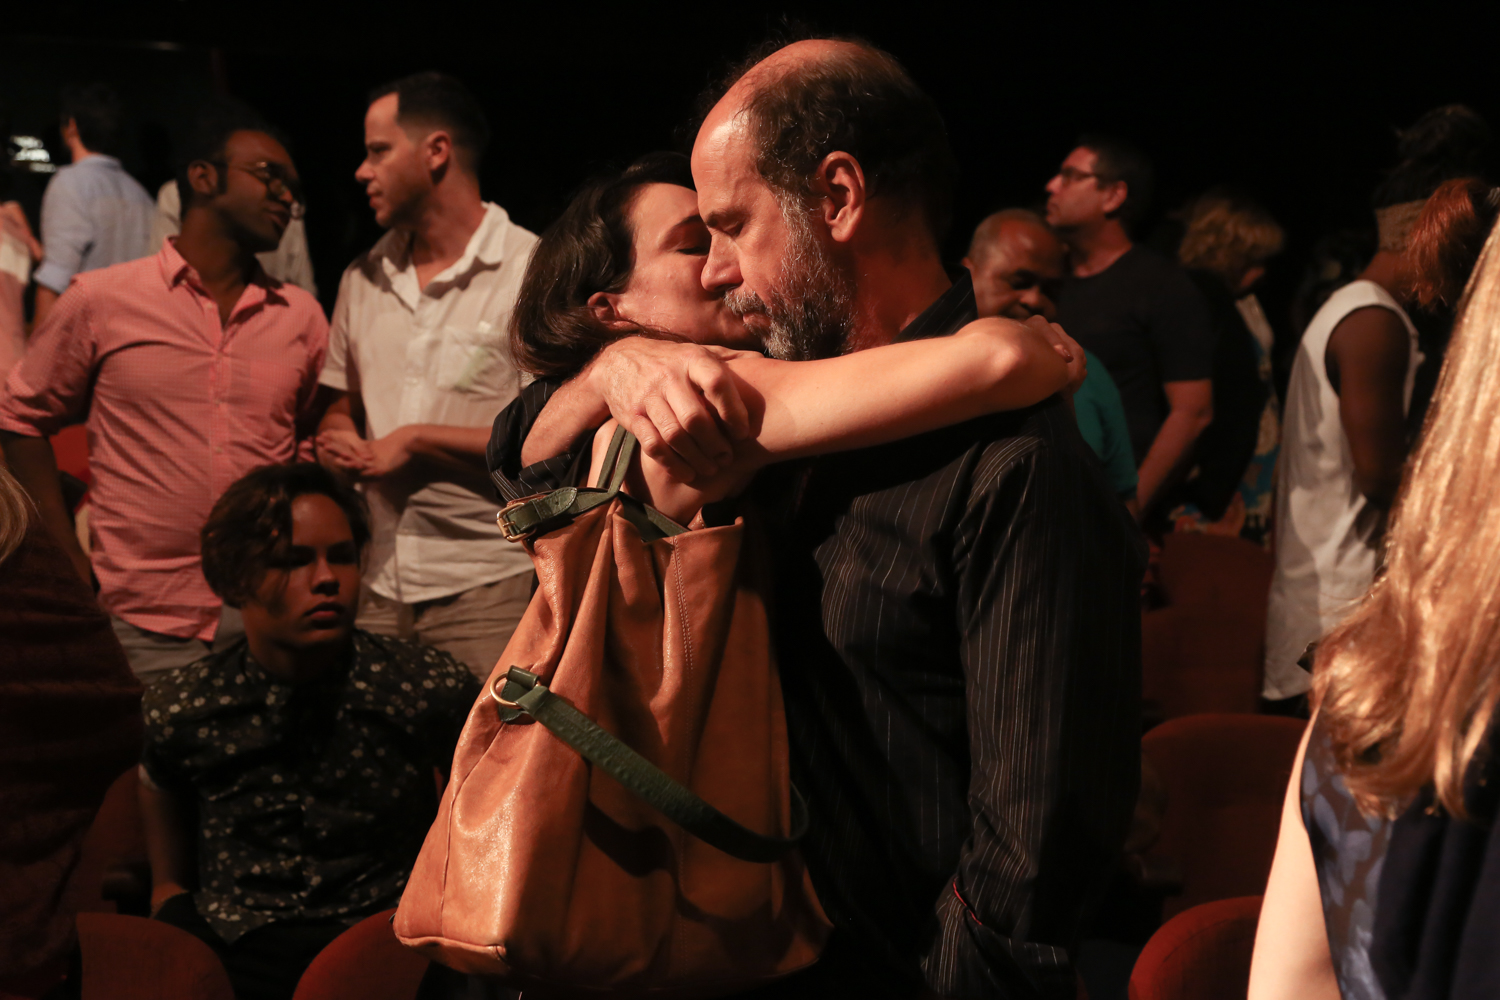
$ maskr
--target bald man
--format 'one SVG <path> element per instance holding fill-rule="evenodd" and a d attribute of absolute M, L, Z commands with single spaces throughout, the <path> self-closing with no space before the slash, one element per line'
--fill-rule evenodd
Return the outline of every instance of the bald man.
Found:
<path fill-rule="evenodd" d="M 775 643 L 787 717 L 792 777 L 810 808 L 801 850 L 835 932 L 819 965 L 764 993 L 768 996 L 1063 998 L 1077 994 L 1072 963 L 1086 913 L 1112 873 L 1133 809 L 1139 762 L 1139 584 L 1145 556 L 1137 532 L 1078 433 L 1065 400 L 1057 396 L 1028 410 L 993 415 L 896 443 L 766 470 L 750 489 L 771 522 Z M 729 76 L 697 134 L 691 165 L 711 245 L 701 274 L 777 358 L 818 359 L 902 340 L 949 335 L 978 316 L 972 282 L 951 282 L 939 256 L 955 171 L 944 124 L 932 102 L 889 55 L 862 44 L 817 39 L 787 46 Z M 705 348 L 632 338 L 609 347 L 595 364 L 615 365 L 610 411 L 634 431 L 652 408 L 641 403 L 675 378 L 672 400 L 704 400 L 691 381 Z M 521 407 L 544 403 L 548 389 L 533 389 Z M 546 468 L 521 470 L 534 490 Z"/>
<path fill-rule="evenodd" d="M 975 228 L 967 256 L 961 261 L 971 274 L 979 316 L 1002 316 L 1021 320 L 1040 315 L 1052 321 L 1056 313 L 1053 296 L 1066 271 L 1066 247 L 1041 216 L 1024 209 L 1014 208 L 992 213 Z M 1087 377 L 1072 398 L 1080 432 L 1103 463 L 1114 489 L 1133 515 L 1138 515 L 1136 470 L 1125 411 L 1118 390 L 1105 365 L 1087 351 Z"/>

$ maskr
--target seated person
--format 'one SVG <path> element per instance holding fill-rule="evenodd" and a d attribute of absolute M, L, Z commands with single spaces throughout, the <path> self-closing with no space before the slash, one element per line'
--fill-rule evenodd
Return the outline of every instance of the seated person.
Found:
<path fill-rule="evenodd" d="M 480 687 L 467 668 L 446 652 L 354 629 L 362 554 L 370 534 L 361 498 L 319 465 L 305 463 L 261 467 L 232 484 L 215 505 L 201 534 L 204 573 L 213 592 L 244 614 L 246 640 L 152 679 L 145 697 L 146 738 L 141 767 L 141 805 L 152 872 L 153 915 L 199 936 L 221 956 L 240 1000 L 290 998 L 302 972 L 324 946 L 358 919 L 396 905 L 437 808 L 438 774 L 446 777 L 461 727 Z"/>
<path fill-rule="evenodd" d="M 971 322 L 951 336 L 891 344 L 838 357 L 791 363 L 736 349 L 758 342 L 719 292 L 704 289 L 700 280 L 709 245 L 686 156 L 659 152 L 642 158 L 620 174 L 587 185 L 539 241 L 528 267 L 512 321 L 512 353 L 519 368 L 537 377 L 497 419 L 487 458 L 492 477 L 507 501 L 583 480 L 593 432 L 613 415 L 639 438 L 642 452 L 675 478 L 721 494 L 739 491 L 714 480 L 728 475 L 739 487 L 770 462 L 890 442 L 994 412 L 1031 406 L 1084 379 L 1083 349 L 1041 317 L 1025 323 L 998 317 Z M 645 397 L 635 387 L 652 385 Z"/>

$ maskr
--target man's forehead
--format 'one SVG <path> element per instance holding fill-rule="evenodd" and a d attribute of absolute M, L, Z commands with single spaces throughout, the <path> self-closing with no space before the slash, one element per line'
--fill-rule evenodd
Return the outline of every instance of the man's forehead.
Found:
<path fill-rule="evenodd" d="M 1094 151 L 1084 146 L 1074 148 L 1064 160 L 1064 164 L 1073 166 L 1086 171 L 1092 171 L 1097 157 Z"/>
<path fill-rule="evenodd" d="M 290 166 L 291 158 L 280 142 L 267 133 L 250 130 L 239 130 L 232 133 L 226 141 L 226 152 L 231 160 L 260 161 L 272 162 Z"/>
<path fill-rule="evenodd" d="M 716 117 L 712 113 L 699 131 L 691 156 L 691 169 L 698 189 L 700 206 L 707 212 L 713 210 L 707 206 L 721 202 L 748 179 L 755 177 L 753 152 L 749 138 L 747 122 L 743 114 L 728 114 Z"/>
<path fill-rule="evenodd" d="M 398 106 L 398 94 L 393 93 L 381 96 L 369 105 L 365 118 L 366 132 L 377 131 L 398 130 L 397 118 Z"/>
<path fill-rule="evenodd" d="M 1027 270 L 1043 276 L 1062 275 L 1064 251 L 1060 240 L 1052 233 L 1038 224 L 1024 220 L 1007 220 L 1000 228 L 995 244 L 995 251 L 1005 259 L 1012 270 Z"/>

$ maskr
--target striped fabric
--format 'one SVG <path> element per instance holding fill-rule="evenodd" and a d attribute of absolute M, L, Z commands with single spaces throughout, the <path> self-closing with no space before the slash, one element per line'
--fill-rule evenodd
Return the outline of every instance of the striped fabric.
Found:
<path fill-rule="evenodd" d="M 791 741 L 793 777 L 809 803 L 812 822 L 803 846 L 818 893 L 841 935 L 819 979 L 858 985 L 861 995 L 914 996 L 924 983 L 940 995 L 972 997 L 1074 996 L 1072 956 L 1087 913 L 1113 871 L 1134 804 L 1139 768 L 1139 585 L 1145 548 L 1061 398 L 1024 411 L 995 415 L 897 443 L 766 470 L 752 489 L 770 522 L 776 570 L 773 618 Z M 907 328 L 903 340 L 948 334 L 975 317 L 972 286 L 964 279 Z M 507 490 L 533 492 L 542 484 L 534 477 Z M 546 389 L 529 398 L 533 414 Z"/>

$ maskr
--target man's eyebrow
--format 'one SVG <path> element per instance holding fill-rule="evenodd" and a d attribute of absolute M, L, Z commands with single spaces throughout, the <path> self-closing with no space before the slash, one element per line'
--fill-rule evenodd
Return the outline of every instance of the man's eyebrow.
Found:
<path fill-rule="evenodd" d="M 732 221 L 733 212 L 721 211 L 714 211 L 702 216 L 702 221 L 708 228 L 722 230 L 725 225 Z"/>

